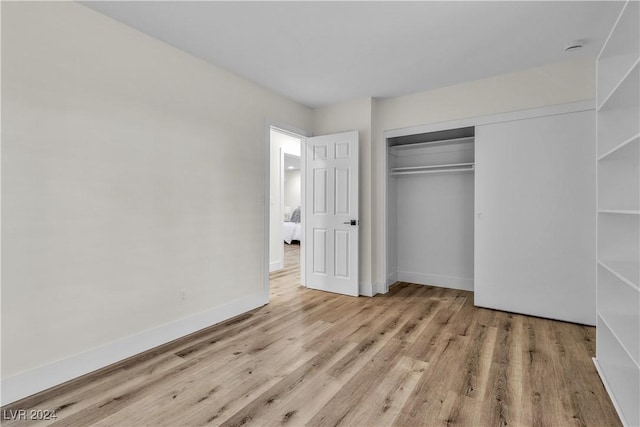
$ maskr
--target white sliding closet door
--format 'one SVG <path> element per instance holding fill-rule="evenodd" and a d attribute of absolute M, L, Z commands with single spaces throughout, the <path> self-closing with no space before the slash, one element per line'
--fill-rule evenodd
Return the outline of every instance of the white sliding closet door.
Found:
<path fill-rule="evenodd" d="M 593 110 L 486 125 L 476 127 L 475 163 L 475 305 L 484 307 L 591 325 L 595 325 L 595 205 L 595 118 Z"/>

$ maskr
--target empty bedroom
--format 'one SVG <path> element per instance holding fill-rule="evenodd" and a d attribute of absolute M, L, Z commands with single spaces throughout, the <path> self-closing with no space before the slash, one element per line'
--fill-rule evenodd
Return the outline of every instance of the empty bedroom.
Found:
<path fill-rule="evenodd" d="M 1 141 L 0 401 L 3 426 L 449 426 L 640 426 L 640 1 L 1 1 L 0 103 Z"/>

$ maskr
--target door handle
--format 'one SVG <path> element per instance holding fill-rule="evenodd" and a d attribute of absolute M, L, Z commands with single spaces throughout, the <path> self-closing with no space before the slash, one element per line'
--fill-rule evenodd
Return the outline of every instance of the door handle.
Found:
<path fill-rule="evenodd" d="M 359 225 L 359 220 L 352 220 L 342 223 L 346 225 L 350 225 L 354 226 Z"/>

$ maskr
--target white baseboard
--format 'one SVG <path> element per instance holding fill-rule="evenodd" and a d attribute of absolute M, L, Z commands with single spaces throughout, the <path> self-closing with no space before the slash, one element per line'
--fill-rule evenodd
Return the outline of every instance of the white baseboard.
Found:
<path fill-rule="evenodd" d="M 43 366 L 1 380 L 1 405 L 3 406 L 117 362 L 223 321 L 269 303 L 264 295 L 260 293 L 216 307 L 212 309 L 147 330 Z"/>
<path fill-rule="evenodd" d="M 269 271 L 270 273 L 275 271 L 280 270 L 283 268 L 283 262 L 281 261 L 273 261 L 275 262 L 270 262 L 269 267 Z"/>
<path fill-rule="evenodd" d="M 592 359 L 597 371 L 600 378 L 606 390 L 621 421 L 624 426 L 631 426 L 631 424 L 627 422 L 616 399 L 614 394 L 611 389 L 609 384 L 605 377 L 596 357 L 592 358 Z"/>
<path fill-rule="evenodd" d="M 397 280 L 399 281 L 419 284 L 440 287 L 471 291 L 474 291 L 473 283 L 473 279 L 462 278 L 458 277 L 450 276 L 432 275 L 414 272 L 398 271 L 397 274 Z"/>

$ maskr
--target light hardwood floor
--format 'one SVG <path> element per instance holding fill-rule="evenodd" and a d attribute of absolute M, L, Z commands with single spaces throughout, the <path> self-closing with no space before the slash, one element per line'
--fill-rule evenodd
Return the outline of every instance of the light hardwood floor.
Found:
<path fill-rule="evenodd" d="M 55 409 L 59 418 L 51 425 L 148 426 L 244 425 L 335 426 L 441 426 L 447 425 L 492 426 L 526 425 L 541 426 L 616 426 L 620 423 L 591 362 L 595 349 L 594 328 L 473 307 L 473 293 L 404 283 L 393 286 L 388 294 L 369 298 L 353 298 L 299 288 L 298 246 L 287 247 L 285 269 L 272 275 L 271 304 L 123 363 L 2 409 Z M 34 425 L 23 421 L 4 421 L 3 426 Z"/>

